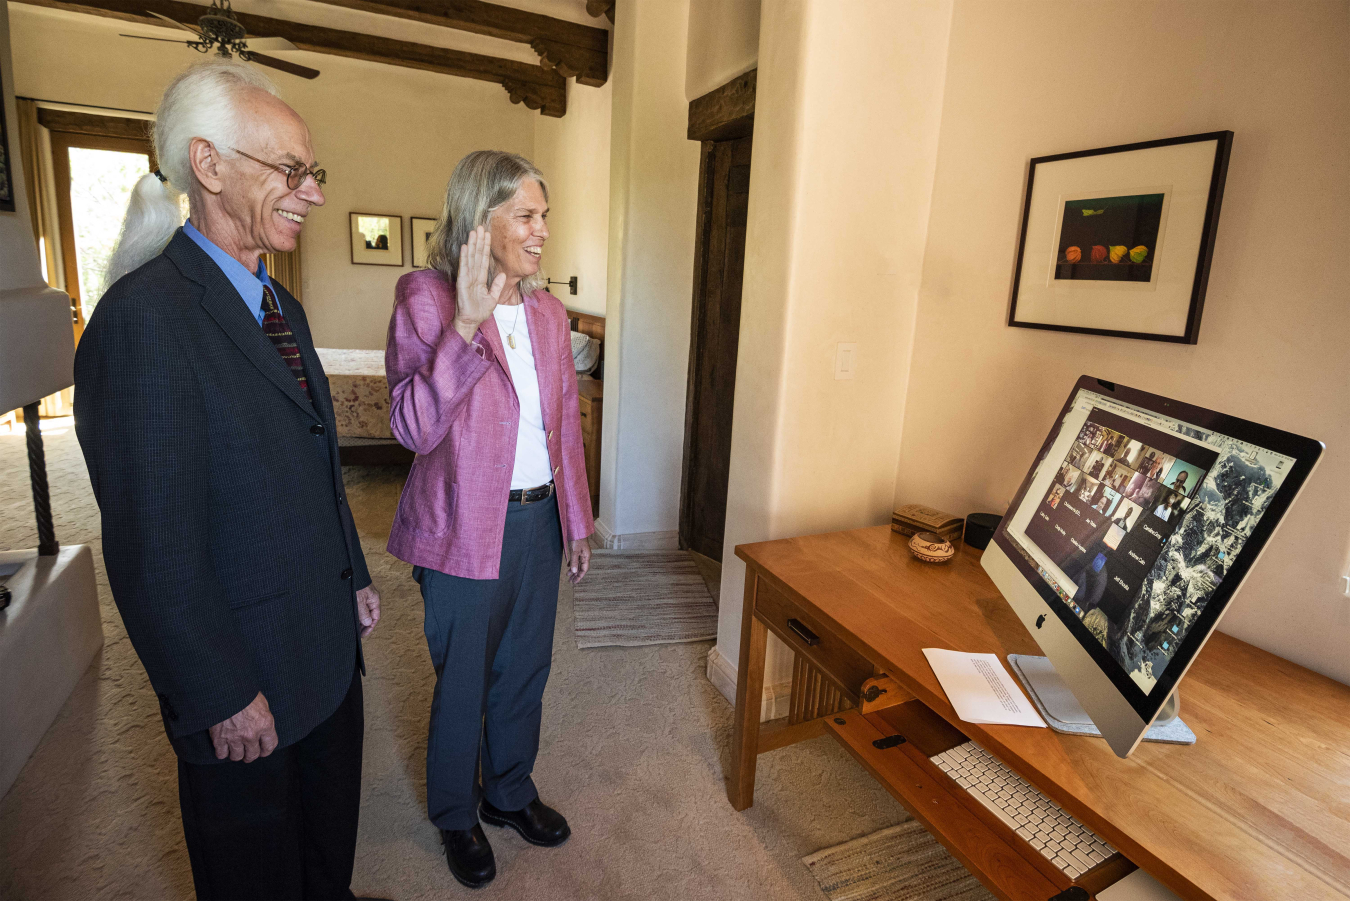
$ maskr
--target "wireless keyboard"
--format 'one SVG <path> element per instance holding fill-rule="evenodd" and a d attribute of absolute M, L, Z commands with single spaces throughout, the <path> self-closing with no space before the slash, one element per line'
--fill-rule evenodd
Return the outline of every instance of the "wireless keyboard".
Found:
<path fill-rule="evenodd" d="M 985 807 L 1034 847 L 1072 880 L 1115 855 L 1115 849 L 974 742 L 968 742 L 930 759 Z"/>

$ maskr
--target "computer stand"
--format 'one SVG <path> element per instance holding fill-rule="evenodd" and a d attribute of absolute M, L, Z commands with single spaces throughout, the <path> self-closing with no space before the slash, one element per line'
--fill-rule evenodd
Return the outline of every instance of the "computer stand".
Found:
<path fill-rule="evenodd" d="M 1180 709 L 1180 690 L 1178 686 L 1173 692 L 1160 710 L 1153 722 L 1153 727 L 1169 725 L 1179 719 Z"/>
<path fill-rule="evenodd" d="M 1100 736 L 1100 732 L 1047 658 L 1015 654 L 1008 656 L 1008 662 L 1051 729 L 1062 733 Z M 1179 693 L 1175 690 L 1142 740 L 1178 744 L 1194 744 L 1197 738 L 1179 717 Z"/>

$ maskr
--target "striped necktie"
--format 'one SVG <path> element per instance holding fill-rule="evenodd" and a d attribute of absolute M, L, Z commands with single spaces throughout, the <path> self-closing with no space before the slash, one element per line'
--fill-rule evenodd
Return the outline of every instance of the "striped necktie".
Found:
<path fill-rule="evenodd" d="M 264 315 L 262 327 L 297 380 L 307 399 L 313 402 L 298 347 L 288 324 L 280 311 L 272 288 L 265 285 L 262 303 Z"/>

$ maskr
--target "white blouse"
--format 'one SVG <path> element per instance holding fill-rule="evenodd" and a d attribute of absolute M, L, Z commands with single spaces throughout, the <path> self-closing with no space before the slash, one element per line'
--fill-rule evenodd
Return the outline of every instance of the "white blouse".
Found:
<path fill-rule="evenodd" d="M 514 466 L 510 488 L 514 490 L 540 487 L 552 480 L 552 469 L 543 422 L 539 386 L 528 328 L 525 304 L 496 305 L 494 315 L 519 403 L 520 411 Z"/>

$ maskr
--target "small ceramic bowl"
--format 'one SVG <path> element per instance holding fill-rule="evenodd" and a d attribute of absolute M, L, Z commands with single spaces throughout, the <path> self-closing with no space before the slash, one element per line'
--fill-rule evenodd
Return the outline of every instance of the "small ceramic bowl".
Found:
<path fill-rule="evenodd" d="M 909 542 L 909 548 L 912 554 L 921 561 L 939 564 L 949 562 L 955 554 L 955 550 L 952 544 L 945 539 L 932 532 L 920 532 L 912 537 Z"/>

